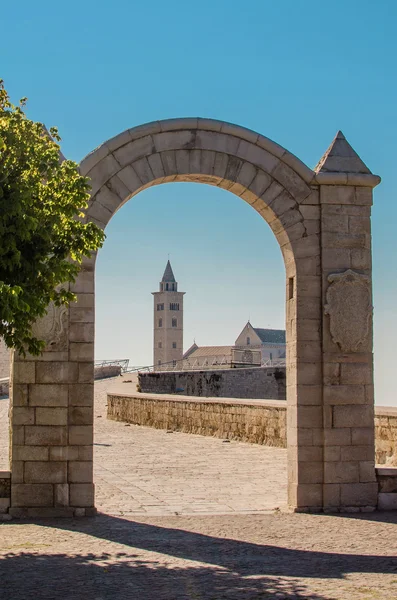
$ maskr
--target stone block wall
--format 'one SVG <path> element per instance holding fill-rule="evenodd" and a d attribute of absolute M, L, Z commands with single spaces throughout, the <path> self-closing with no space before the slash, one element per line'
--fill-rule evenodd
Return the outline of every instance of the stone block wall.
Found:
<path fill-rule="evenodd" d="M 265 399 L 286 400 L 286 367 L 267 367 L 261 368 L 255 367 L 253 368 L 225 369 L 194 371 L 140 373 L 138 377 L 140 390 L 145 393 L 166 394 L 173 394 L 180 393 L 186 396 L 203 397 L 241 398 L 248 399 Z"/>
<path fill-rule="evenodd" d="M 108 394 L 108 418 L 117 421 L 123 421 L 135 424 L 157 428 L 243 441 L 279 447 L 286 447 L 286 404 L 282 401 L 259 400 L 255 401 L 242 401 L 230 399 L 216 399 L 206 400 L 197 398 L 193 399 L 185 396 L 157 396 L 138 393 L 132 396 L 121 396 L 114 394 Z"/>

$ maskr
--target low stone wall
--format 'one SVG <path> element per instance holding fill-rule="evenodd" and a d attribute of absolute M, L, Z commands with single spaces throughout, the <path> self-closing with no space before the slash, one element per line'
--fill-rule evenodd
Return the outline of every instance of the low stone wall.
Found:
<path fill-rule="evenodd" d="M 375 429 L 376 451 L 376 462 L 379 464 L 384 464 L 397 467 L 397 408 L 391 407 L 375 407 Z"/>
<path fill-rule="evenodd" d="M 279 447 L 286 447 L 286 403 L 282 401 L 262 400 L 211 399 L 190 398 L 183 396 L 150 395 L 137 393 L 129 396 L 122 396 L 108 392 L 108 411 L 107 415 L 109 419 L 157 428 L 211 436 Z"/>
<path fill-rule="evenodd" d="M 397 468 L 389 468 L 381 467 L 376 469 L 376 475 L 378 483 L 378 508 L 381 510 L 397 510 Z"/>
<path fill-rule="evenodd" d="M 5 396 L 9 395 L 9 377 L 5 378 L 0 379 L 0 396 Z"/>
<path fill-rule="evenodd" d="M 121 366 L 119 365 L 105 365 L 103 366 L 98 366 L 94 367 L 94 378 L 95 380 L 100 379 L 118 376 L 119 375 L 121 374 Z"/>
<path fill-rule="evenodd" d="M 0 471 L 0 515 L 7 513 L 10 506 L 10 500 L 11 492 L 10 494 L 11 473 L 8 471 Z"/>
<path fill-rule="evenodd" d="M 220 437 L 286 448 L 286 402 L 274 400 L 239 400 L 231 398 L 207 399 L 175 395 L 137 393 L 108 393 L 108 418 L 145 426 Z M 375 407 L 375 429 L 376 463 L 380 465 L 397 466 L 397 408 Z"/>
<path fill-rule="evenodd" d="M 286 367 L 254 367 L 252 368 L 244 368 L 189 371 L 138 373 L 140 391 L 144 393 L 161 394 L 175 394 L 180 393 L 185 396 L 204 397 L 215 397 L 247 399 L 269 399 L 286 400 Z"/>

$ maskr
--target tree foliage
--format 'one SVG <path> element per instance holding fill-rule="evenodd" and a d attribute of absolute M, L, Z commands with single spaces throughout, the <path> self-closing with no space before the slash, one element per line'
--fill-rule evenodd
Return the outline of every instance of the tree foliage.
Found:
<path fill-rule="evenodd" d="M 52 301 L 58 306 L 75 300 L 74 294 L 69 291 L 69 283 L 74 281 L 81 267 L 83 257 L 87 257 L 102 245 L 105 235 L 94 223 L 83 223 L 84 210 L 88 207 L 89 193 L 89 180 L 79 174 L 77 164 L 69 160 L 61 160 L 58 130 L 52 127 L 48 133 L 43 124 L 28 119 L 24 112 L 25 98 L 16 106 L 11 103 L 2 80 L 0 80 L 0 333 L 8 347 L 12 347 L 24 355 L 26 351 L 37 356 L 43 349 L 45 344 L 33 335 L 32 326 L 37 319 L 45 315 L 48 304 Z"/>

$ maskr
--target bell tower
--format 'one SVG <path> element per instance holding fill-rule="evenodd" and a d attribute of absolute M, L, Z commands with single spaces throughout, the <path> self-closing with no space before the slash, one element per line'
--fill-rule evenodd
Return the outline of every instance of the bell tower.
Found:
<path fill-rule="evenodd" d="M 153 292 L 154 300 L 154 335 L 153 364 L 155 370 L 172 370 L 173 367 L 182 367 L 181 363 L 183 355 L 183 300 L 184 292 L 178 292 L 178 285 L 175 279 L 169 259 L 159 286 L 159 291 Z"/>

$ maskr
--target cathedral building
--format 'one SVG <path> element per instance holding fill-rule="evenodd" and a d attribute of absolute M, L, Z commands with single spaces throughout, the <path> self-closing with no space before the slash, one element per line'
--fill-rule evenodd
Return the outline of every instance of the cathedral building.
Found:
<path fill-rule="evenodd" d="M 170 262 L 168 260 L 158 292 L 153 292 L 154 300 L 154 334 L 153 365 L 155 370 L 185 370 L 222 369 L 263 365 L 278 366 L 285 364 L 286 348 L 286 330 L 257 328 L 253 327 L 249 321 L 237 337 L 233 346 L 199 346 L 195 343 L 185 352 L 183 352 L 183 297 L 186 292 L 178 292 L 178 285 L 175 279 Z"/>

